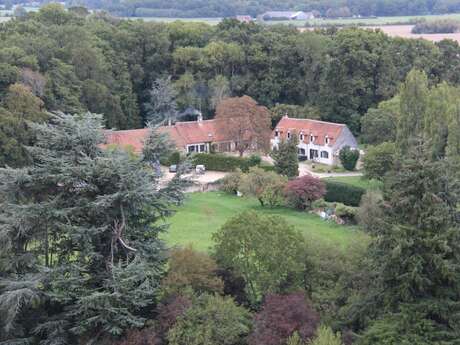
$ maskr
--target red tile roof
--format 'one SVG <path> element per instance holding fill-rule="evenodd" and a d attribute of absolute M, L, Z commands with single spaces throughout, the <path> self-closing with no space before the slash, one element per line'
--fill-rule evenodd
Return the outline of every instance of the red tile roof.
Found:
<path fill-rule="evenodd" d="M 325 138 L 328 137 L 329 141 L 329 145 L 333 145 L 335 141 L 340 135 L 342 131 L 347 125 L 316 120 L 291 118 L 284 116 L 276 126 L 272 136 L 274 137 L 275 130 L 278 130 L 282 139 L 287 139 L 287 132 L 295 133 L 298 135 L 303 132 L 304 136 L 304 143 L 310 143 L 310 135 L 314 135 L 314 144 L 319 145 L 325 145 Z"/>
<path fill-rule="evenodd" d="M 202 121 L 178 122 L 171 126 L 163 126 L 159 128 L 159 132 L 168 133 L 178 148 L 184 148 L 190 144 L 196 144 L 210 142 L 215 142 L 230 141 L 230 138 L 222 130 L 217 120 L 206 120 Z M 136 153 L 142 151 L 144 141 L 148 135 L 148 128 L 143 129 L 112 131 L 106 131 L 106 140 L 107 144 L 103 146 L 114 144 L 125 147 L 132 147 Z"/>

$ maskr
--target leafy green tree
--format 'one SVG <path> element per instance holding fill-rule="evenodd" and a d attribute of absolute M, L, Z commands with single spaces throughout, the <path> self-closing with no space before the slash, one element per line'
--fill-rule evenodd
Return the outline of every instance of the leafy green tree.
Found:
<path fill-rule="evenodd" d="M 31 124 L 37 140 L 33 147 L 28 147 L 32 163 L 21 169 L 5 168 L 0 170 L 1 205 L 0 210 L 0 264 L 1 268 L 0 299 L 0 339 L 10 343 L 32 340 L 50 344 L 54 342 L 68 343 L 78 337 L 82 342 L 99 341 L 101 337 L 121 335 L 126 329 L 143 327 L 146 319 L 145 311 L 153 306 L 163 270 L 164 257 L 162 243 L 157 237 L 164 225 L 156 225 L 158 220 L 171 214 L 172 203 L 179 202 L 181 195 L 167 187 L 161 188 L 157 177 L 141 161 L 122 151 L 114 150 L 103 151 L 99 148 L 104 139 L 101 116 L 90 114 L 73 115 L 55 114 L 47 124 Z"/>
<path fill-rule="evenodd" d="M 422 136 L 427 108 L 428 94 L 429 93 L 427 76 L 424 72 L 417 70 L 412 70 L 408 75 L 400 90 L 400 112 L 397 127 L 396 145 L 398 149 L 403 154 L 407 153 L 414 140 Z"/>
<path fill-rule="evenodd" d="M 168 333 L 168 343 L 172 345 L 198 345 L 202 344 L 213 345 L 236 345 L 244 343 L 245 337 L 249 334 L 251 327 L 251 320 L 249 312 L 242 307 L 235 305 L 234 301 L 228 297 L 224 297 L 208 295 L 203 295 L 197 299 L 196 303 L 191 307 L 180 317 L 175 325 Z"/>
<path fill-rule="evenodd" d="M 344 146 L 340 151 L 339 154 L 339 158 L 342 165 L 346 170 L 351 171 L 355 170 L 358 161 L 360 156 L 359 150 L 357 149 L 352 149 L 348 146 Z"/>
<path fill-rule="evenodd" d="M 396 124 L 399 111 L 399 99 L 396 97 L 390 100 L 382 102 L 379 104 L 378 108 L 370 108 L 367 112 L 361 119 L 361 124 L 362 138 L 365 143 L 376 145 L 385 142 L 393 142 L 396 137 Z"/>
<path fill-rule="evenodd" d="M 365 175 L 368 179 L 384 180 L 385 174 L 392 170 L 394 166 L 395 157 L 396 153 L 396 148 L 394 143 L 384 142 L 379 145 L 368 148 L 366 153 L 363 158 L 363 164 Z"/>
<path fill-rule="evenodd" d="M 180 292 L 187 288 L 191 288 L 198 293 L 223 293 L 223 283 L 221 279 L 216 276 L 217 266 L 214 260 L 204 253 L 196 252 L 191 246 L 181 249 L 174 249 L 170 252 L 168 273 L 162 283 L 163 288 L 168 294 Z"/>
<path fill-rule="evenodd" d="M 281 141 L 275 149 L 271 152 L 271 156 L 274 161 L 275 171 L 279 174 L 286 176 L 290 179 L 297 177 L 299 175 L 298 152 L 298 141 L 297 134 L 293 133 L 290 139 L 286 141 Z"/>
<path fill-rule="evenodd" d="M 287 182 L 286 178 L 277 174 L 272 171 L 266 171 L 258 167 L 252 167 L 247 174 L 242 175 L 237 189 L 244 194 L 243 195 L 257 198 L 261 205 L 262 206 L 268 205 L 271 207 L 280 205 L 283 200 L 283 189 Z"/>
<path fill-rule="evenodd" d="M 247 294 L 252 305 L 256 305 L 267 292 L 280 292 L 290 286 L 302 286 L 302 273 L 305 268 L 305 261 L 303 255 L 304 240 L 301 234 L 280 217 L 262 215 L 252 211 L 246 211 L 232 218 L 224 224 L 218 232 L 212 236 L 215 243 L 214 254 L 219 265 L 225 268 L 231 269 L 245 280 Z"/>
<path fill-rule="evenodd" d="M 171 77 L 156 79 L 150 91 L 150 101 L 144 104 L 144 107 L 146 111 L 146 119 L 152 123 L 159 124 L 164 122 L 168 125 L 171 125 L 173 121 L 177 118 L 177 105 L 176 103 L 177 93 L 171 82 Z"/>

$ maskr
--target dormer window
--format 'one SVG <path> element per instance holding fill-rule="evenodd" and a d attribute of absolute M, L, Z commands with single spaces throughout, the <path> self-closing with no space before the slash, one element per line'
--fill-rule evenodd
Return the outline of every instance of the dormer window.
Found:
<path fill-rule="evenodd" d="M 312 135 L 310 135 L 310 142 L 313 143 L 314 141 L 314 136 Z"/>
<path fill-rule="evenodd" d="M 326 134 L 325 139 L 325 144 L 329 144 L 330 141 L 328 136 Z"/>
<path fill-rule="evenodd" d="M 279 137 L 279 130 L 275 130 L 275 137 Z"/>
<path fill-rule="evenodd" d="M 290 139 L 291 137 L 291 132 L 288 131 L 287 134 L 287 138 Z"/>
<path fill-rule="evenodd" d="M 304 140 L 304 134 L 301 132 L 299 136 L 299 140 L 302 141 Z"/>

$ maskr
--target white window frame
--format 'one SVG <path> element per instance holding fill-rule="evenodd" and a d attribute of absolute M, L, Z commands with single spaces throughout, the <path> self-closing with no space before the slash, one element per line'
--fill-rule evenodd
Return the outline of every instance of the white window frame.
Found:
<path fill-rule="evenodd" d="M 188 144 L 186 147 L 187 154 L 188 153 L 204 153 L 208 152 L 206 143 L 200 143 L 196 144 Z M 193 147 L 193 151 L 190 150 L 191 147 Z"/>
<path fill-rule="evenodd" d="M 289 130 L 287 133 L 287 139 L 290 139 L 291 137 L 291 133 Z"/>
<path fill-rule="evenodd" d="M 299 140 L 302 141 L 304 140 L 304 134 L 301 132 L 299 135 Z"/>
<path fill-rule="evenodd" d="M 275 131 L 275 137 L 278 138 L 280 134 L 279 130 L 277 128 Z"/>
<path fill-rule="evenodd" d="M 329 138 L 326 134 L 325 139 L 325 144 L 329 144 Z"/>
<path fill-rule="evenodd" d="M 313 143 L 314 143 L 314 137 L 311 133 L 310 138 L 310 142 Z"/>
<path fill-rule="evenodd" d="M 320 157 L 325 159 L 329 159 L 329 153 L 328 151 L 324 151 L 324 150 L 320 152 Z M 325 157 L 324 155 L 325 153 Z"/>

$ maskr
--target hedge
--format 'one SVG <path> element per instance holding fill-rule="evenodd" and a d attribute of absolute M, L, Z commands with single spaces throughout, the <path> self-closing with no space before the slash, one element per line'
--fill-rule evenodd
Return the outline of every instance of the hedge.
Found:
<path fill-rule="evenodd" d="M 254 159 L 250 159 L 242 157 L 237 157 L 220 154 L 197 153 L 193 155 L 192 159 L 193 165 L 205 165 L 206 170 L 219 171 L 227 172 L 236 170 L 238 168 L 242 170 L 243 172 L 247 172 L 251 166 L 254 166 Z"/>
<path fill-rule="evenodd" d="M 325 181 L 326 187 L 326 194 L 324 198 L 326 202 L 339 202 L 349 206 L 357 207 L 360 203 L 362 195 L 364 195 L 366 191 L 364 188 L 359 187 L 350 185 L 345 183 L 329 181 Z"/>

